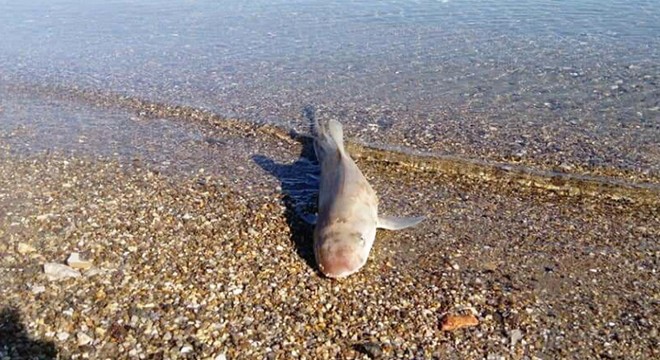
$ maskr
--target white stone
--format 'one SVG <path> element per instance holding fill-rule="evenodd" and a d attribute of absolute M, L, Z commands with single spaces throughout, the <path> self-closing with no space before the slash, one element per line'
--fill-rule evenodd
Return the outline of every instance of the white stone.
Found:
<path fill-rule="evenodd" d="M 66 332 L 62 331 L 56 334 L 57 339 L 61 341 L 65 341 L 69 338 L 70 334 Z"/>
<path fill-rule="evenodd" d="M 30 245 L 26 243 L 18 243 L 17 248 L 18 253 L 22 254 L 26 254 L 31 253 L 36 251 L 36 249 Z"/>
<path fill-rule="evenodd" d="M 44 272 L 50 281 L 57 281 L 69 278 L 76 278 L 81 276 L 80 272 L 66 265 L 55 263 L 45 263 L 44 266 Z"/>
<path fill-rule="evenodd" d="M 83 332 L 79 332 L 76 334 L 77 338 L 78 346 L 83 346 L 92 343 L 93 339 L 89 336 Z"/>
<path fill-rule="evenodd" d="M 518 329 L 513 329 L 515 330 L 512 330 L 510 335 L 511 339 L 511 346 L 514 347 L 523 337 L 522 331 Z"/>
<path fill-rule="evenodd" d="M 505 358 L 505 357 L 498 354 L 493 353 L 489 353 L 486 358 L 488 360 L 504 360 Z"/>
<path fill-rule="evenodd" d="M 91 268 L 88 270 L 84 272 L 85 277 L 92 277 L 98 275 L 104 274 L 108 272 L 108 270 L 106 269 L 95 268 Z"/>
<path fill-rule="evenodd" d="M 180 350 L 181 354 L 186 354 L 192 352 L 193 350 L 192 346 L 188 345 L 184 345 Z"/>
<path fill-rule="evenodd" d="M 47 213 L 49 214 L 45 214 L 39 215 L 35 218 L 40 221 L 46 220 L 54 214 Z"/>
<path fill-rule="evenodd" d="M 227 358 L 225 354 L 219 354 L 213 359 L 216 360 L 227 360 Z"/>
<path fill-rule="evenodd" d="M 236 287 L 231 290 L 231 291 L 233 295 L 240 295 L 243 291 L 244 290 L 240 287 Z"/>
<path fill-rule="evenodd" d="M 42 285 L 39 285 L 35 284 L 31 286 L 31 292 L 36 295 L 42 293 L 46 291 L 46 287 Z"/>
<path fill-rule="evenodd" d="M 91 261 L 83 260 L 80 258 L 80 254 L 76 252 L 72 253 L 71 253 L 67 260 L 67 263 L 71 268 L 78 269 L 86 270 L 92 267 L 92 263 Z"/>

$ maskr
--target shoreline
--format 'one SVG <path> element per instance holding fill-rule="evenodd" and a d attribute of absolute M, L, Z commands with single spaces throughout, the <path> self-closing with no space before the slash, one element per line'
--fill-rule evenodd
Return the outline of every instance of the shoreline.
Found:
<path fill-rule="evenodd" d="M 588 188 L 587 192 L 611 191 L 614 197 L 630 197 L 638 200 L 660 195 L 660 175 L 650 170 L 646 173 L 638 172 L 616 167 L 586 167 L 578 164 L 584 160 L 567 157 L 561 164 L 553 164 L 533 157 L 513 159 L 506 156 L 489 157 L 482 159 L 474 157 L 440 153 L 435 151 L 388 144 L 368 143 L 359 138 L 354 139 L 348 138 L 347 143 L 356 154 L 366 153 L 370 156 L 388 158 L 395 158 L 400 162 L 408 162 L 412 167 L 435 168 L 442 171 L 456 172 L 469 176 L 479 176 L 484 173 L 491 177 L 510 176 L 512 180 L 522 184 L 526 182 L 530 185 L 568 193 L 581 192 L 580 187 Z M 165 104 L 134 97 L 92 89 L 69 88 L 65 86 L 13 84 L 4 83 L 5 91 L 21 96 L 38 97 L 44 99 L 55 99 L 72 104 L 79 103 L 84 106 L 102 111 L 124 111 L 145 119 L 168 119 L 172 121 L 216 127 L 221 131 L 230 131 L 252 136 L 256 133 L 275 137 L 286 142 L 299 141 L 307 137 L 304 133 L 300 134 L 296 129 L 289 129 L 274 123 L 258 123 L 240 119 L 228 118 L 208 110 L 190 106 Z M 323 107 L 319 109 L 321 116 L 336 116 Z"/>

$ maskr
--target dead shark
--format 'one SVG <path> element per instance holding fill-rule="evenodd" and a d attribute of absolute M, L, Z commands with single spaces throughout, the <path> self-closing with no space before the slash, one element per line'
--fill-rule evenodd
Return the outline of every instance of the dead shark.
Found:
<path fill-rule="evenodd" d="M 378 214 L 378 198 L 372 187 L 344 148 L 343 139 L 343 129 L 341 123 L 335 120 L 331 120 L 320 123 L 311 113 L 312 131 L 315 152 L 321 168 L 318 204 L 318 214 L 315 219 L 308 219 L 309 222 L 315 223 L 314 236 L 314 252 L 317 263 L 322 273 L 331 278 L 343 278 L 355 273 L 365 265 L 374 242 L 377 228 L 392 230 L 398 230 L 417 225 L 425 217 L 403 217 L 383 216 Z"/>

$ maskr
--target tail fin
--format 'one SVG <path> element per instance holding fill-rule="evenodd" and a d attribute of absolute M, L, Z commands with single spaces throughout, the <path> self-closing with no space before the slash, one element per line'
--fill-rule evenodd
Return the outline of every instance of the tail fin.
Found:
<path fill-rule="evenodd" d="M 336 120 L 324 120 L 320 121 L 316 118 L 314 108 L 311 106 L 306 106 L 303 110 L 303 115 L 306 118 L 310 125 L 310 131 L 314 139 L 314 147 L 318 160 L 321 161 L 329 154 L 344 154 L 343 133 L 343 129 L 341 123 Z"/>

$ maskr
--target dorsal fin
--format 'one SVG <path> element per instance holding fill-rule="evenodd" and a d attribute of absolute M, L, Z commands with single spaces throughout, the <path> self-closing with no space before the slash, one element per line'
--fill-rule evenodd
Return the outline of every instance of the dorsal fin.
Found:
<path fill-rule="evenodd" d="M 337 146 L 340 153 L 344 154 L 343 131 L 343 127 L 339 121 L 333 119 L 328 122 L 328 132 L 330 136 Z"/>

